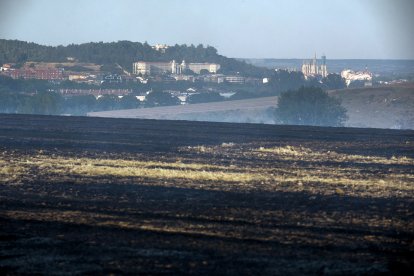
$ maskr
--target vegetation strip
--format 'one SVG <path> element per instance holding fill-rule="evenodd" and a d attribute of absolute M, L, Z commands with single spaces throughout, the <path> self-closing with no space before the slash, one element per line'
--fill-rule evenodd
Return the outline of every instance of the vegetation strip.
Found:
<path fill-rule="evenodd" d="M 275 166 L 264 168 L 242 167 L 232 164 L 226 166 L 210 164 L 202 164 L 195 160 L 168 162 L 154 161 L 128 160 L 113 158 L 100 159 L 88 158 L 76 158 L 60 156 L 51 156 L 41 153 L 34 155 L 21 155 L 16 158 L 13 154 L 3 153 L 0 160 L 0 183 L 11 184 L 34 179 L 43 179 L 48 182 L 58 182 L 64 180 L 77 182 L 81 179 L 89 179 L 89 181 L 111 181 L 112 176 L 121 179 L 120 183 L 127 183 L 141 179 L 165 179 L 164 185 L 170 185 L 180 179 L 185 182 L 173 184 L 178 186 L 206 189 L 219 189 L 219 184 L 224 182 L 230 184 L 220 189 L 237 189 L 242 191 L 255 190 L 263 190 L 272 191 L 281 190 L 306 191 L 314 193 L 325 193 L 329 191 L 339 194 L 345 194 L 348 188 L 355 190 L 361 189 L 360 193 L 375 196 L 384 195 L 384 191 L 391 192 L 395 195 L 408 196 L 414 192 L 413 180 L 414 175 L 406 171 L 396 171 L 383 176 L 359 169 L 354 165 L 361 164 L 376 165 L 380 164 L 409 166 L 414 165 L 414 159 L 406 157 L 395 157 L 390 158 L 343 154 L 329 151 L 325 152 L 315 151 L 305 147 L 283 146 L 285 147 L 255 148 L 248 150 L 243 150 L 242 154 L 256 158 L 266 158 L 274 161 Z M 200 154 L 228 155 L 238 146 L 232 143 L 227 143 L 217 147 L 196 146 L 184 149 Z M 306 166 L 293 165 L 289 169 L 277 166 L 283 160 L 291 162 L 302 160 L 310 163 Z M 355 166 L 342 168 L 337 166 L 320 165 L 327 161 L 341 163 L 351 163 Z M 317 184 L 324 184 L 327 191 L 316 190 L 312 187 Z"/>

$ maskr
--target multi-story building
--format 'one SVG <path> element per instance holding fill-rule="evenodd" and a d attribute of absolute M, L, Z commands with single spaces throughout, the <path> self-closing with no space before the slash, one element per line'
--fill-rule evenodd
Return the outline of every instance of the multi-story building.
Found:
<path fill-rule="evenodd" d="M 138 74 L 145 75 L 155 75 L 169 73 L 176 73 L 177 69 L 177 65 L 175 61 L 167 62 L 148 62 L 141 61 L 133 63 L 133 74 L 140 75 Z"/>
<path fill-rule="evenodd" d="M 63 73 L 63 69 L 10 69 L 1 73 L 8 76 L 14 79 L 32 79 L 53 80 L 63 80 L 64 78 Z"/>
<path fill-rule="evenodd" d="M 231 83 L 241 84 L 245 83 L 245 78 L 241 76 L 225 76 L 224 79 L 226 82 Z"/>
<path fill-rule="evenodd" d="M 322 77 L 326 77 L 328 74 L 326 63 L 326 56 L 322 56 L 321 58 L 322 64 L 319 66 L 317 62 L 316 55 L 315 53 L 315 56 L 313 60 L 304 61 L 302 67 L 302 73 L 304 74 L 305 78 L 312 77 L 318 77 L 318 76 Z"/>
<path fill-rule="evenodd" d="M 132 90 L 126 89 L 61 89 L 60 88 L 59 93 L 66 97 L 74 96 L 91 95 L 98 97 L 105 95 L 114 95 L 119 97 L 122 96 L 128 95 L 132 93 Z"/>
<path fill-rule="evenodd" d="M 184 60 L 182 63 L 178 63 L 174 60 L 169 62 L 149 62 L 141 61 L 133 63 L 133 74 L 140 75 L 138 74 L 145 75 L 149 75 L 172 74 L 182 74 L 187 68 L 196 73 L 200 74 L 201 70 L 207 70 L 211 73 L 216 73 L 220 68 L 220 64 L 210 63 L 191 63 L 187 64 Z"/>
<path fill-rule="evenodd" d="M 201 69 L 202 70 L 206 70 L 210 73 L 212 73 L 216 74 L 217 72 L 220 68 L 220 64 L 210 63 L 189 63 L 188 65 L 188 69 L 192 70 L 195 73 L 200 74 Z"/>

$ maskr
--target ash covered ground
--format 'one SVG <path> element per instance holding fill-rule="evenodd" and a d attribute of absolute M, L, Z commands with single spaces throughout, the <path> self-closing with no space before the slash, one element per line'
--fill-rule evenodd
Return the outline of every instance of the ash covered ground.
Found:
<path fill-rule="evenodd" d="M 411 271 L 414 254 L 414 131 L 346 128 L 332 128 L 121 119 L 13 115 L 0 115 L 0 273 L 5 274 L 100 274 L 116 273 L 247 274 L 398 274 Z"/>

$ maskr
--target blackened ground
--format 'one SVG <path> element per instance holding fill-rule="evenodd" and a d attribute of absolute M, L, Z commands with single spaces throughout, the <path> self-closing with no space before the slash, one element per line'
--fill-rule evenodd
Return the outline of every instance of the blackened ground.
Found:
<path fill-rule="evenodd" d="M 0 192 L 0 274 L 158 274 L 162 273 L 203 274 L 402 274 L 412 271 L 414 255 L 414 210 L 412 193 L 398 197 L 370 197 L 302 192 L 218 190 L 191 189 L 164 185 L 163 180 L 145 179 L 120 184 L 116 177 L 106 178 L 100 183 L 98 178 L 80 184 L 66 181 L 50 183 L 32 180 L 2 186 Z M 165 121 L 15 115 L 0 115 L 0 150 L 24 155 L 43 151 L 48 155 L 87 156 L 118 156 L 137 154 L 151 160 L 185 158 L 192 158 L 191 153 L 179 151 L 182 147 L 228 143 L 248 145 L 274 144 L 305 144 L 315 149 L 333 149 L 341 153 L 388 157 L 395 156 L 414 157 L 414 132 L 371 129 L 328 128 Z M 224 165 L 235 161 L 239 166 L 252 162 L 241 156 L 236 160 L 220 159 Z M 377 167 L 378 173 L 386 173 L 392 166 L 382 165 Z M 255 160 L 257 166 L 272 166 L 267 162 Z M 412 175 L 413 167 L 398 168 Z M 198 161 L 210 162 L 200 159 L 214 156 L 196 155 Z"/>

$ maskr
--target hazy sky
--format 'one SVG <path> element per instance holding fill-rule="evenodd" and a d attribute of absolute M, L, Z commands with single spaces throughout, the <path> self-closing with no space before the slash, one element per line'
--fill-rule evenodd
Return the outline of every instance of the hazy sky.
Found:
<path fill-rule="evenodd" d="M 93 0 L 0 0 L 0 38 L 25 40 L 42 44 L 53 45 L 88 42 L 128 40 L 141 42 L 175 44 L 207 44 L 216 47 L 220 54 L 232 57 L 273 58 L 306 58 L 318 54 L 325 53 L 328 58 L 359 58 L 414 59 L 414 0 L 408 0 L 266 0 Z"/>

